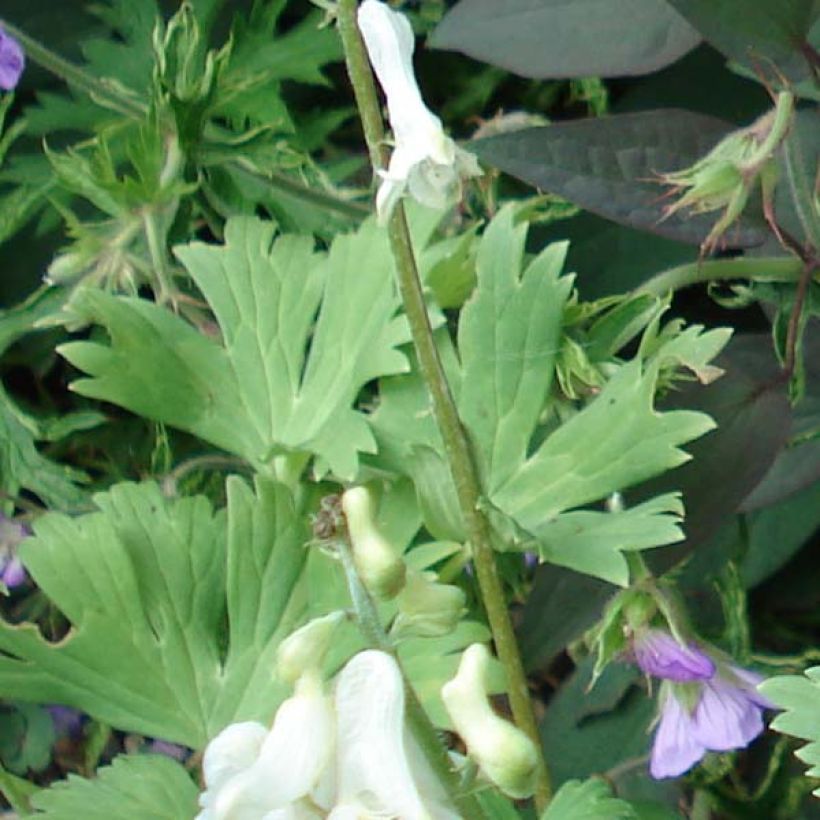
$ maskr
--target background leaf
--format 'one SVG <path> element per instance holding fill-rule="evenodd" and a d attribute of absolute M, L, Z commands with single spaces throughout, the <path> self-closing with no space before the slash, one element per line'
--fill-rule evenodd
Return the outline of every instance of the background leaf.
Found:
<path fill-rule="evenodd" d="M 638 75 L 655 71 L 676 60 L 696 45 L 700 39 L 698 33 L 663 0 L 560 0 L 461 0 L 445 17 L 433 34 L 430 43 L 435 48 L 456 50 L 524 76 L 538 78 Z"/>
<path fill-rule="evenodd" d="M 729 57 L 762 72 L 764 76 L 771 76 L 773 65 L 794 84 L 814 77 L 812 66 L 806 54 L 811 43 L 816 49 L 820 43 L 820 29 L 812 30 L 820 16 L 820 3 L 815 0 L 721 0 L 666 0 L 713 45 Z"/>
<path fill-rule="evenodd" d="M 591 779 L 584 782 L 573 780 L 565 782 L 554 796 L 548 808 L 541 816 L 541 820 L 634 820 L 637 816 L 633 808 L 626 802 L 613 797 L 610 786 L 603 780 Z"/>
<path fill-rule="evenodd" d="M 796 752 L 797 756 L 811 767 L 807 774 L 812 777 L 820 777 L 820 667 L 815 667 L 806 670 L 805 676 L 777 676 L 764 681 L 759 688 L 764 695 L 785 711 L 777 716 L 770 725 L 773 729 L 811 742 Z M 820 797 L 820 788 L 814 790 L 814 795 Z"/>
<path fill-rule="evenodd" d="M 111 766 L 101 768 L 92 781 L 70 774 L 67 781 L 58 782 L 34 795 L 31 802 L 45 820 L 109 820 L 116 817 L 122 820 L 189 820 L 197 810 L 198 789 L 185 769 L 178 763 L 164 756 L 154 755 L 129 755 L 116 757 Z"/>
<path fill-rule="evenodd" d="M 665 188 L 654 181 L 659 173 L 684 169 L 708 152 L 729 130 L 728 124 L 713 117 L 674 109 L 616 115 L 601 119 L 586 119 L 526 129 L 470 142 L 470 147 L 482 160 L 534 186 L 562 196 L 590 211 L 622 224 L 647 230 L 668 238 L 698 244 L 704 240 L 715 220 L 715 214 L 686 215 L 676 214 L 662 221 Z M 726 242 L 734 248 L 762 243 L 766 233 L 746 219 L 727 232 Z"/>
<path fill-rule="evenodd" d="M 72 628 L 59 643 L 47 642 L 33 624 L 1 625 L 0 694 L 24 700 L 73 706 L 114 727 L 198 748 L 232 720 L 269 719 L 286 691 L 271 676 L 275 647 L 291 625 L 282 621 L 304 560 L 303 545 L 307 537 L 286 490 L 259 479 L 255 494 L 234 477 L 228 483 L 228 514 L 214 513 L 204 497 L 166 500 L 155 483 L 121 484 L 94 499 L 99 510 L 73 519 L 50 512 L 35 522 L 35 534 L 20 550 L 21 557 L 40 588 L 68 619 Z M 224 649 L 224 620 L 227 616 L 230 644 Z"/>

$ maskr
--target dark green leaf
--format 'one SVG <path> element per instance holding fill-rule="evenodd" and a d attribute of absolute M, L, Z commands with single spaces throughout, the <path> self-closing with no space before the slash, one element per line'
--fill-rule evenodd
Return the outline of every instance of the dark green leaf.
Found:
<path fill-rule="evenodd" d="M 669 109 L 613 116 L 603 119 L 588 119 L 523 130 L 471 142 L 469 147 L 484 161 L 534 186 L 562 196 L 584 208 L 619 223 L 698 245 L 704 240 L 715 221 L 715 215 L 684 216 L 676 214 L 662 221 L 667 200 L 661 199 L 666 190 L 654 181 L 659 173 L 683 169 L 708 152 L 729 130 L 728 124 L 715 118 L 681 110 Z M 766 236 L 760 229 L 743 221 L 725 237 L 729 245 L 740 247 L 761 243 Z"/>
<path fill-rule="evenodd" d="M 655 71 L 676 60 L 696 45 L 699 40 L 699 34 L 662 0 L 543 0 L 462 0 L 447 15 L 431 37 L 431 45 L 437 48 L 455 50 L 528 77 L 545 78 L 639 75 Z"/>
<path fill-rule="evenodd" d="M 754 69 L 760 70 L 764 76 L 771 77 L 773 67 L 793 83 L 812 78 L 817 66 L 813 67 L 808 55 L 810 47 L 810 32 L 820 16 L 820 3 L 816 0 L 666 0 L 713 45 L 729 57 Z"/>
<path fill-rule="evenodd" d="M 785 387 L 771 349 L 770 339 L 765 336 L 741 336 L 732 340 L 726 352 L 715 362 L 726 369 L 726 374 L 712 384 L 705 386 L 692 384 L 674 394 L 672 400 L 675 406 L 699 409 L 714 417 L 718 428 L 691 446 L 692 460 L 674 473 L 651 482 L 645 490 L 653 495 L 674 488 L 682 490 L 687 514 L 684 526 L 687 539 L 682 545 L 651 554 L 648 559 L 659 569 L 686 555 L 714 534 L 735 515 L 743 501 L 766 473 L 789 435 L 790 413 Z M 708 560 L 705 552 L 695 554 L 694 561 Z"/>
<path fill-rule="evenodd" d="M 534 586 L 526 602 L 520 634 L 520 643 L 525 665 L 532 669 L 545 667 L 558 652 L 582 635 L 597 620 L 606 602 L 613 594 L 612 586 L 596 578 L 572 571 L 563 567 L 544 564 L 537 569 Z"/>

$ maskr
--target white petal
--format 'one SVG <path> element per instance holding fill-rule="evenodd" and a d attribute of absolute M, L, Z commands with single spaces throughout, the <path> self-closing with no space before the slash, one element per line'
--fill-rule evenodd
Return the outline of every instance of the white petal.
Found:
<path fill-rule="evenodd" d="M 338 756 L 338 809 L 335 817 L 345 817 L 350 806 L 358 806 L 365 812 L 412 820 L 427 820 L 431 815 L 422 800 L 410 769 L 404 746 L 404 684 L 395 660 L 388 654 L 373 650 L 360 652 L 348 663 L 338 677 L 336 693 Z"/>
<path fill-rule="evenodd" d="M 306 675 L 298 682 L 296 694 L 281 704 L 277 712 L 273 727 L 263 743 L 256 761 L 253 766 L 236 776 L 219 791 L 213 802 L 215 817 L 233 820 L 259 820 L 268 812 L 284 808 L 310 794 L 320 779 L 333 751 L 334 733 L 334 718 L 330 700 L 322 693 L 321 682 L 312 675 Z"/>
<path fill-rule="evenodd" d="M 378 0 L 364 0 L 358 11 L 357 19 L 370 61 L 387 98 L 389 109 L 407 104 L 412 107 L 423 103 L 415 77 L 412 62 L 415 40 L 411 25 L 405 16 L 393 10 Z"/>
<path fill-rule="evenodd" d="M 268 733 L 268 729 L 259 722 L 242 722 L 229 725 L 208 744 L 203 757 L 203 777 L 209 792 L 216 791 L 235 775 L 253 765 L 257 758 L 262 744 Z"/>

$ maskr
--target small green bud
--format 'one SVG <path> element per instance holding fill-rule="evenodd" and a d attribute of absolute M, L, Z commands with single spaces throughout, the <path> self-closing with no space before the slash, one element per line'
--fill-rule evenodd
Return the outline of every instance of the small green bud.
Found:
<path fill-rule="evenodd" d="M 533 795 L 537 775 L 538 753 L 534 744 L 521 730 L 495 713 L 489 702 L 487 688 L 487 676 L 490 657 L 488 649 L 483 644 L 473 644 L 464 651 L 456 676 L 444 685 L 441 692 L 445 706 L 456 730 L 465 742 L 469 754 L 478 764 L 482 772 L 502 791 L 509 796 L 519 800 Z"/>
<path fill-rule="evenodd" d="M 406 577 L 406 585 L 397 598 L 399 611 L 393 623 L 391 633 L 395 638 L 416 637 L 438 637 L 448 634 L 454 630 L 465 611 L 466 596 L 462 589 L 457 586 L 438 583 L 434 573 L 408 570 Z"/>
<path fill-rule="evenodd" d="M 365 486 L 350 488 L 342 496 L 341 505 L 345 516 L 355 564 L 362 581 L 367 589 L 376 597 L 384 600 L 394 598 L 405 585 L 406 566 L 398 552 L 384 537 L 376 527 L 373 499 L 369 490 Z"/>
<path fill-rule="evenodd" d="M 313 619 L 292 633 L 279 645 L 276 655 L 276 669 L 281 680 L 292 685 L 308 670 L 318 670 L 329 648 L 337 627 L 344 619 L 344 612 L 336 611 L 324 616 Z"/>
<path fill-rule="evenodd" d="M 761 117 L 750 126 L 732 132 L 723 139 L 706 155 L 689 167 L 680 171 L 660 175 L 660 181 L 673 187 L 674 192 L 682 192 L 682 196 L 664 210 L 664 219 L 683 209 L 695 214 L 724 210 L 723 214 L 713 227 L 702 246 L 705 252 L 712 250 L 723 235 L 742 213 L 757 182 L 764 178 L 764 187 L 772 188 L 775 180 L 773 153 L 786 136 L 793 117 L 793 96 L 786 91 L 778 96 L 775 108 Z M 764 190 L 764 194 L 771 200 L 771 191 Z"/>

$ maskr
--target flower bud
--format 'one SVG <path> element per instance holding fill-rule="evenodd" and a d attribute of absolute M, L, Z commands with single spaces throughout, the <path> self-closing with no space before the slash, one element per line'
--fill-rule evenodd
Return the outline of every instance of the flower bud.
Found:
<path fill-rule="evenodd" d="M 289 635 L 278 647 L 276 657 L 276 666 L 279 677 L 285 682 L 292 685 L 308 670 L 316 670 L 320 667 L 338 625 L 344 618 L 343 611 L 335 611 L 325 616 L 313 619 Z"/>
<path fill-rule="evenodd" d="M 689 167 L 680 171 L 660 175 L 660 181 L 673 187 L 673 192 L 684 192 L 677 201 L 665 209 L 664 219 L 683 208 L 694 214 L 723 210 L 723 214 L 715 224 L 701 247 L 706 251 L 711 250 L 734 221 L 741 215 L 757 182 L 762 179 L 764 183 L 764 206 L 769 207 L 773 192 L 775 168 L 773 153 L 785 137 L 793 116 L 793 96 L 786 91 L 778 96 L 775 109 L 764 115 L 751 125 L 728 134 L 706 155 Z"/>
<path fill-rule="evenodd" d="M 366 487 L 356 487 L 348 490 L 342 495 L 342 508 L 345 516 L 355 564 L 363 583 L 371 593 L 380 599 L 390 599 L 399 593 L 405 582 L 406 567 L 400 555 L 379 531 L 375 523 L 372 495 Z"/>
<path fill-rule="evenodd" d="M 463 654 L 456 676 L 443 686 L 441 693 L 446 708 L 455 728 L 466 744 L 468 753 L 478 764 L 485 775 L 508 796 L 519 799 L 533 795 L 537 775 L 538 753 L 534 744 L 521 730 L 495 713 L 489 702 L 487 690 L 487 674 L 490 656 L 486 646 L 473 643 Z"/>
<path fill-rule="evenodd" d="M 416 637 L 438 637 L 448 634 L 454 630 L 465 610 L 466 596 L 462 589 L 453 585 L 438 583 L 434 573 L 408 570 L 406 577 L 406 583 L 398 598 L 398 614 L 392 626 L 391 633 L 395 638 Z"/>

